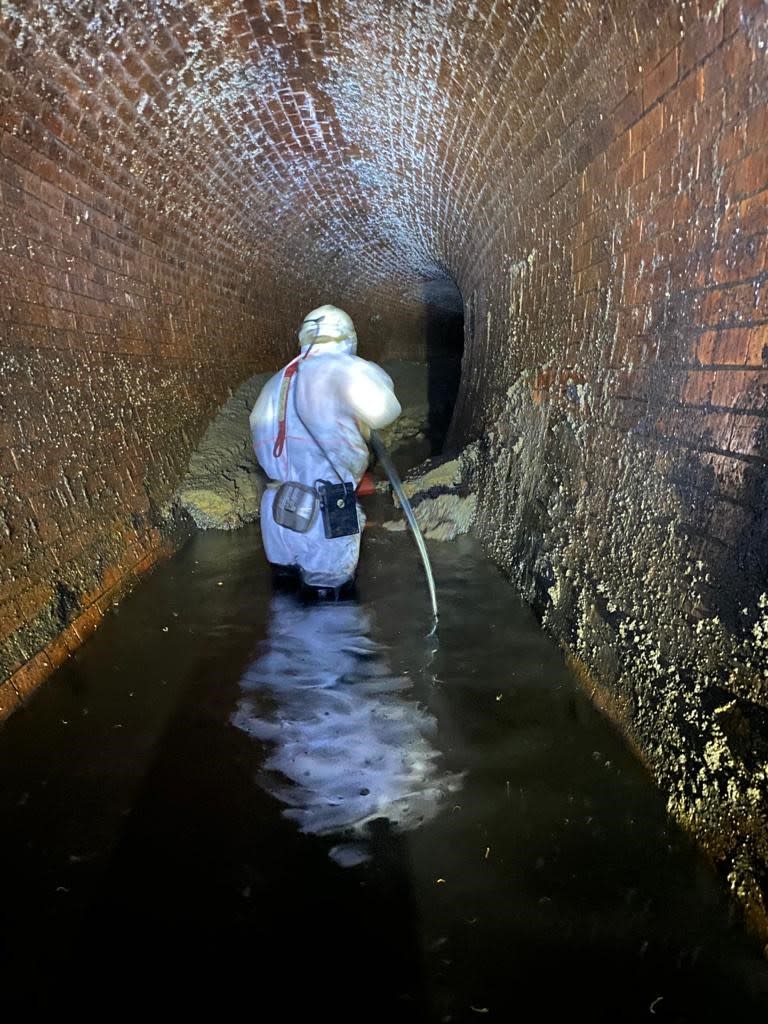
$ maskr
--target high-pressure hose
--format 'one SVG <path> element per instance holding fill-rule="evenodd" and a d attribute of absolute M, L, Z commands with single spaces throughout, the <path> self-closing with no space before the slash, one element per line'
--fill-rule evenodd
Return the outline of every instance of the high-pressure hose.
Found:
<path fill-rule="evenodd" d="M 404 491 L 402 483 L 385 447 L 376 431 L 371 429 L 370 436 L 371 447 L 378 458 L 387 475 L 400 503 L 420 553 L 426 576 L 430 594 L 435 628 L 438 620 L 438 612 L 435 587 L 430 561 L 422 534 L 410 503 Z"/>

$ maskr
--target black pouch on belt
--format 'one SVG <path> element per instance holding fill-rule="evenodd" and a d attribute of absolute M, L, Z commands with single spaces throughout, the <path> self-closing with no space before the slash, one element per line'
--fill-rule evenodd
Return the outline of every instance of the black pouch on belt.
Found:
<path fill-rule="evenodd" d="M 320 498 L 320 507 L 323 520 L 325 536 L 329 539 L 353 535 L 360 532 L 354 484 L 350 482 L 333 484 L 328 481 L 316 481 L 315 486 Z"/>

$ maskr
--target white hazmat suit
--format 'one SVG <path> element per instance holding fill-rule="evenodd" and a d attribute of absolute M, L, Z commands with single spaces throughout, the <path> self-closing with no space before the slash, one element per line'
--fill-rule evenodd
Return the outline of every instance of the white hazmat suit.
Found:
<path fill-rule="evenodd" d="M 340 479 L 357 487 L 369 463 L 369 452 L 364 434 L 365 429 L 380 429 L 392 423 L 402 411 L 390 376 L 378 366 L 355 355 L 357 340 L 352 322 L 344 312 L 332 306 L 322 306 L 308 314 L 300 330 L 301 354 L 266 383 L 250 415 L 250 427 L 256 458 L 273 483 L 265 490 L 261 504 L 261 528 L 266 557 L 272 565 L 298 568 L 303 584 L 316 588 L 339 588 L 353 579 L 358 563 L 361 533 L 327 538 L 322 515 L 317 515 L 307 532 L 299 532 L 277 523 L 272 514 L 278 483 L 295 482 L 311 488 L 324 479 L 336 485 Z M 361 531 L 365 520 L 358 504 L 357 513 Z"/>

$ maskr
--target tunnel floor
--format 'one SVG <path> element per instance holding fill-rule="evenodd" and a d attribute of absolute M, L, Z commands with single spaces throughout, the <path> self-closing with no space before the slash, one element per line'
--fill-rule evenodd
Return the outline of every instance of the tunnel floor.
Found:
<path fill-rule="evenodd" d="M 430 546 L 441 605 L 440 636 L 430 639 L 426 588 L 411 537 L 381 530 L 376 497 L 364 539 L 358 602 L 313 606 L 270 590 L 256 524 L 235 533 L 200 533 L 109 615 L 100 629 L 0 733 L 3 997 L 7 1008 L 117 1014 L 210 1012 L 289 1021 L 327 1015 L 333 1020 L 456 1022 L 485 1020 L 706 1021 L 764 1019 L 768 1004 L 768 968 L 707 864 L 667 819 L 661 796 L 564 667 L 560 653 L 471 538 Z"/>

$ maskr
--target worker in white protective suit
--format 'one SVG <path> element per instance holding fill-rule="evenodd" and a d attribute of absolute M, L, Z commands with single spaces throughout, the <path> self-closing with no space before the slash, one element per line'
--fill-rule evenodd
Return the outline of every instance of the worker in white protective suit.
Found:
<path fill-rule="evenodd" d="M 371 429 L 378 430 L 392 423 L 402 412 L 391 378 L 379 366 L 356 356 L 357 340 L 353 322 L 344 311 L 330 304 L 310 311 L 298 330 L 300 354 L 265 384 L 250 415 L 250 427 L 256 457 L 270 480 L 261 501 L 261 528 L 266 557 L 278 575 L 297 573 L 304 587 L 324 598 L 336 598 L 355 581 L 364 516 L 356 498 L 356 489 L 369 464 L 370 455 L 367 443 Z"/>

